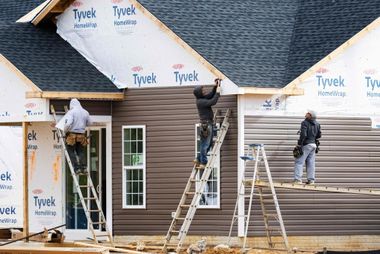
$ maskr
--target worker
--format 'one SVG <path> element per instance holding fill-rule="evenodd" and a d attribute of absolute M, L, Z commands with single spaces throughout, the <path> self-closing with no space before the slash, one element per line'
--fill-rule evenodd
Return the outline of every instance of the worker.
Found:
<path fill-rule="evenodd" d="M 70 102 L 70 108 L 69 110 L 57 125 L 56 127 L 62 130 L 65 134 L 65 141 L 67 150 L 75 172 L 77 174 L 86 174 L 87 172 L 86 161 L 84 153 L 84 148 L 88 143 L 86 135 L 86 127 L 92 124 L 92 122 L 88 111 L 83 108 L 78 100 L 74 98 Z"/>
<path fill-rule="evenodd" d="M 321 126 L 316 120 L 317 117 L 315 111 L 309 110 L 305 116 L 305 120 L 301 122 L 301 127 L 299 132 L 300 136 L 296 145 L 300 148 L 302 148 L 302 152 L 299 157 L 295 159 L 294 174 L 294 183 L 298 184 L 302 184 L 303 168 L 306 161 L 307 180 L 306 184 L 315 184 L 315 155 L 319 148 L 317 148 L 317 144 L 319 144 L 319 138 L 321 138 Z"/>
<path fill-rule="evenodd" d="M 193 91 L 193 93 L 196 98 L 196 105 L 198 110 L 198 114 L 200 119 L 200 149 L 199 154 L 195 160 L 194 158 L 194 164 L 200 169 L 204 169 L 208 161 L 207 154 L 210 149 L 211 148 L 214 134 L 214 116 L 212 106 L 216 104 L 220 96 L 221 88 L 221 80 L 217 78 L 214 82 L 216 82 L 210 93 L 202 86 L 196 86 Z"/>

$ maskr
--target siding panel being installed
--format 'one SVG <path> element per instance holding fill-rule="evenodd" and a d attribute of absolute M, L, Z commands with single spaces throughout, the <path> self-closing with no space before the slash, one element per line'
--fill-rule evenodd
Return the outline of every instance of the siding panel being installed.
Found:
<path fill-rule="evenodd" d="M 168 88 L 128 89 L 126 93 L 126 100 L 122 102 L 113 102 L 113 227 L 115 235 L 165 235 L 171 223 L 171 212 L 175 211 L 179 202 L 192 168 L 192 161 L 195 155 L 195 124 L 199 122 L 192 87 Z M 232 108 L 232 116 L 230 120 L 230 127 L 221 149 L 221 178 L 220 182 L 221 202 L 220 209 L 198 209 L 188 235 L 228 235 L 229 225 L 232 215 L 236 197 L 237 182 L 236 178 L 237 172 L 237 125 L 236 121 L 237 113 L 236 96 L 222 96 L 214 109 Z M 121 146 L 123 125 L 146 125 L 146 209 L 122 209 L 122 153 Z"/>
<path fill-rule="evenodd" d="M 380 188 L 380 129 L 371 129 L 371 120 L 367 118 L 321 118 L 317 120 L 321 123 L 322 134 L 320 151 L 316 158 L 316 184 L 322 186 L 365 188 L 376 189 Z M 379 196 L 373 196 L 352 194 L 326 193 L 311 191 L 286 190 L 277 188 L 277 192 L 286 230 L 289 235 L 339 235 L 380 234 L 380 207 Z M 245 144 L 258 143 L 264 143 L 273 180 L 277 182 L 292 182 L 294 161 L 292 151 L 299 136 L 297 132 L 303 119 L 298 117 L 260 116 L 245 116 Z M 262 218 L 259 203 L 255 200 L 254 220 L 251 224 L 249 235 L 264 235 Z M 273 204 L 269 209 L 274 212 Z M 304 182 L 307 174 L 304 170 Z"/>

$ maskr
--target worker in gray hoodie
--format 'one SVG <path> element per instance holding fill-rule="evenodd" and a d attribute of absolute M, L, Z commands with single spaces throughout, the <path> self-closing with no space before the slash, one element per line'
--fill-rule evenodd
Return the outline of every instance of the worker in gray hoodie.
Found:
<path fill-rule="evenodd" d="M 86 161 L 84 154 L 84 146 L 88 145 L 86 134 L 86 127 L 92 124 L 88 111 L 83 108 L 78 100 L 74 98 L 70 102 L 70 109 L 65 115 L 62 119 L 63 123 L 63 130 L 66 135 L 66 147 L 72 163 L 74 168 L 75 173 L 79 174 L 82 173 L 87 173 Z"/>
<path fill-rule="evenodd" d="M 195 160 L 194 158 L 194 162 L 199 169 L 204 169 L 207 163 L 207 154 L 211 147 L 213 138 L 214 128 L 213 120 L 214 116 L 212 106 L 216 104 L 220 96 L 221 87 L 220 89 L 221 79 L 215 79 L 215 85 L 212 90 L 209 94 L 203 86 L 195 86 L 193 93 L 196 98 L 196 104 L 200 120 L 200 149 L 199 154 Z"/>
<path fill-rule="evenodd" d="M 321 126 L 316 120 L 317 117 L 315 111 L 309 110 L 305 116 L 305 120 L 301 123 L 300 134 L 297 145 L 302 149 L 302 155 L 295 160 L 294 173 L 294 183 L 298 184 L 302 184 L 303 166 L 306 161 L 307 180 L 306 184 L 314 184 L 315 180 L 315 157 L 317 150 L 317 143 L 319 144 L 318 138 L 321 138 Z"/>

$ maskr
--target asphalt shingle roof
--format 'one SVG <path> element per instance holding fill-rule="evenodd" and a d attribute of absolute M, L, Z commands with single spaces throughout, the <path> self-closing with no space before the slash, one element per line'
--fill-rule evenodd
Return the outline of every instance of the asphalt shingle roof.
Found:
<path fill-rule="evenodd" d="M 65 41 L 57 34 L 55 25 L 48 21 L 36 27 L 29 23 L 16 23 L 14 22 L 44 1 L 34 0 L 14 0 L 10 1 L 0 1 L 0 54 L 4 55 L 11 62 L 25 75 L 37 85 L 42 91 L 66 91 L 89 92 L 119 92 L 115 85 L 74 49 L 70 44 Z"/>
<path fill-rule="evenodd" d="M 295 78 L 345 42 L 369 24 L 380 16 L 380 2 L 376 0 L 314 0 L 312 1 L 302 0 L 299 5 L 291 48 L 288 67 L 286 82 L 290 82 Z"/>
<path fill-rule="evenodd" d="M 272 87 L 283 87 L 354 35 L 380 15 L 380 5 L 378 0 L 256 0 L 249 1 L 209 0 L 186 1 L 178 0 L 138 0 L 143 6 L 164 23 L 194 49 L 221 71 L 239 86 Z"/>

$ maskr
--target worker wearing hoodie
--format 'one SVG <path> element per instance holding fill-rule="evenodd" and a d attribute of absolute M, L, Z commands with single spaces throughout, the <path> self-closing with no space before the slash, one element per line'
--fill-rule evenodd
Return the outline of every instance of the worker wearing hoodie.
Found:
<path fill-rule="evenodd" d="M 87 144 L 86 131 L 86 127 L 91 124 L 91 120 L 89 114 L 87 110 L 83 109 L 80 103 L 77 99 L 72 99 L 70 102 L 70 109 L 65 115 L 62 119 L 64 124 L 64 131 L 66 134 L 66 147 L 72 163 L 76 174 L 87 172 L 85 159 L 84 152 L 84 148 Z"/>
<path fill-rule="evenodd" d="M 196 104 L 200 120 L 200 149 L 198 157 L 194 161 L 195 165 L 196 163 L 200 169 L 203 169 L 207 163 L 207 154 L 210 149 L 212 145 L 213 133 L 214 133 L 213 124 L 213 113 L 212 106 L 216 104 L 220 96 L 220 79 L 215 79 L 215 85 L 211 92 L 207 93 L 203 86 L 195 86 L 193 93 L 196 98 Z"/>
<path fill-rule="evenodd" d="M 316 112 L 309 110 L 305 116 L 305 120 L 301 124 L 300 132 L 300 136 L 298 140 L 298 146 L 302 147 L 303 154 L 295 160 L 294 175 L 294 183 L 302 183 L 303 167 L 306 161 L 307 180 L 306 184 L 314 184 L 315 180 L 315 157 L 318 139 L 321 138 L 321 129 L 320 124 L 316 120 Z"/>

